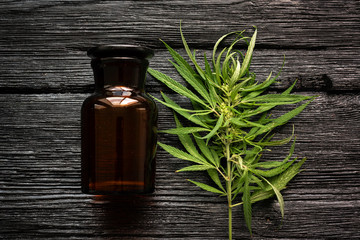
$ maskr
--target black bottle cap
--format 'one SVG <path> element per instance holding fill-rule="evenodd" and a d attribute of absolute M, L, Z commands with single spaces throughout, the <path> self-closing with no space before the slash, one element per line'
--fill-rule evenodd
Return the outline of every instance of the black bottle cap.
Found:
<path fill-rule="evenodd" d="M 154 51 L 151 49 L 146 47 L 135 45 L 101 45 L 96 47 L 91 48 L 87 51 L 87 55 L 92 59 L 101 58 L 125 57 L 132 57 L 142 59 L 148 59 L 154 56 Z"/>

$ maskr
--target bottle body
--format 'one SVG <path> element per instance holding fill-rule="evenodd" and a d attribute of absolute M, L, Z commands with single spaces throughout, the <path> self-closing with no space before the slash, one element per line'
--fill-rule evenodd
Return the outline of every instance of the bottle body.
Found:
<path fill-rule="evenodd" d="M 150 193 L 154 191 L 155 181 L 155 161 L 157 126 L 157 111 L 156 104 L 142 89 L 142 84 L 145 78 L 144 74 L 138 74 L 139 70 L 143 69 L 144 62 L 133 59 L 127 58 L 123 59 L 110 59 L 97 61 L 94 68 L 95 80 L 97 85 L 95 93 L 84 101 L 81 112 L 82 142 L 82 192 L 92 194 Z"/>

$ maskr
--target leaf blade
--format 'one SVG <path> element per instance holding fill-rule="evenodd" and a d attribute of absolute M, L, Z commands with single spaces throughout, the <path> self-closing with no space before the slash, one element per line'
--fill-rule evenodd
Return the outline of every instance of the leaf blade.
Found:
<path fill-rule="evenodd" d="M 188 181 L 189 181 L 199 187 L 203 189 L 204 190 L 214 193 L 220 194 L 224 194 L 225 193 L 220 190 L 215 188 L 203 183 L 198 182 L 191 180 L 188 179 Z"/>
<path fill-rule="evenodd" d="M 243 203 L 243 209 L 245 221 L 247 226 L 250 233 L 251 235 L 252 233 L 252 229 L 251 225 L 252 219 L 252 213 L 250 193 L 249 180 L 248 171 L 245 171 L 246 176 L 245 179 L 244 186 L 244 190 L 242 199 Z"/>
<path fill-rule="evenodd" d="M 181 24 L 180 22 L 180 33 L 183 44 L 184 47 L 190 59 L 193 63 L 195 66 L 195 68 L 200 75 L 203 79 L 206 79 L 205 74 L 205 73 L 200 67 L 196 61 L 196 60 L 191 51 L 187 43 L 182 31 Z"/>
<path fill-rule="evenodd" d="M 210 99 L 209 95 L 202 83 L 201 83 L 185 68 L 179 67 L 181 66 L 174 64 L 176 63 L 172 63 L 173 65 L 181 76 L 200 94 L 207 102 L 211 104 L 212 102 Z"/>
<path fill-rule="evenodd" d="M 255 46 L 255 43 L 257 34 L 257 30 L 255 27 L 255 31 L 250 41 L 246 55 L 242 65 L 240 73 L 240 77 L 241 77 L 245 74 L 249 67 L 251 59 L 253 54 L 253 50 Z"/>
<path fill-rule="evenodd" d="M 164 144 L 160 142 L 158 142 L 158 145 L 164 149 L 166 151 L 175 157 L 181 159 L 193 162 L 200 164 L 208 163 L 200 159 L 199 159 L 172 146 Z"/>
<path fill-rule="evenodd" d="M 194 133 L 194 138 L 197 145 L 204 156 L 212 163 L 216 166 L 218 166 L 218 165 L 214 159 L 213 155 L 210 150 L 207 146 L 206 144 L 197 133 Z"/>
<path fill-rule="evenodd" d="M 206 107 L 208 107 L 203 100 L 200 99 L 197 95 L 192 92 L 187 88 L 181 84 L 174 80 L 168 76 L 156 70 L 149 68 L 148 71 L 153 77 L 157 79 L 163 83 L 171 89 L 179 94 L 189 98 L 205 106 Z"/>
<path fill-rule="evenodd" d="M 178 170 L 175 172 L 195 171 L 203 171 L 211 169 L 215 168 L 214 167 L 210 165 L 190 165 L 192 166 L 188 166 Z"/>
<path fill-rule="evenodd" d="M 153 98 L 168 107 L 172 109 L 182 116 L 186 118 L 190 121 L 194 123 L 203 127 L 209 127 L 204 123 L 196 116 L 192 116 L 189 112 L 198 112 L 195 110 L 190 110 L 182 108 L 168 97 L 163 93 L 161 93 L 162 97 L 164 98 L 165 102 L 162 101 L 154 97 Z"/>
<path fill-rule="evenodd" d="M 187 61 L 177 52 L 172 48 L 165 42 L 161 40 L 165 46 L 168 50 L 170 54 L 176 62 L 177 63 L 181 66 L 185 67 L 192 75 L 195 75 L 196 73 Z"/>
<path fill-rule="evenodd" d="M 271 120 L 273 121 L 269 123 L 262 128 L 261 128 L 251 137 L 254 137 L 270 131 L 276 127 L 280 126 L 284 124 L 302 112 L 311 102 L 312 101 L 309 101 L 292 110 L 291 111 L 284 114 L 278 118 Z"/>
<path fill-rule="evenodd" d="M 301 171 L 299 170 L 306 160 L 306 158 L 303 158 L 302 160 L 288 168 L 287 170 L 278 176 L 271 178 L 269 181 L 280 191 L 285 188 L 288 183 Z M 263 190 L 255 191 L 251 196 L 251 202 L 253 203 L 270 198 L 274 195 L 274 193 L 271 187 L 270 188 Z"/>
<path fill-rule="evenodd" d="M 284 204 L 284 200 L 281 193 L 280 192 L 276 187 L 269 182 L 266 178 L 261 178 L 263 179 L 271 186 L 278 200 L 279 204 L 282 217 L 283 219 L 284 217 L 284 208 L 285 208 Z"/>
<path fill-rule="evenodd" d="M 222 125 L 224 119 L 224 115 L 222 114 L 221 114 L 215 126 L 206 136 L 202 137 L 202 139 L 208 139 L 208 140 L 213 136 L 216 134 L 217 130 L 219 130 L 219 129 Z"/>
<path fill-rule="evenodd" d="M 217 186 L 224 192 L 225 192 L 225 189 L 221 183 L 218 173 L 216 169 L 208 169 L 207 171 L 210 177 Z"/>
<path fill-rule="evenodd" d="M 191 135 L 185 134 L 180 134 L 182 135 L 178 135 L 178 137 L 180 141 L 184 147 L 188 152 L 189 153 L 194 156 L 205 161 L 206 161 L 202 155 L 198 152 L 190 136 Z M 177 127 L 182 127 L 182 125 L 177 117 L 175 113 L 174 112 L 174 116 L 175 122 Z"/>
<path fill-rule="evenodd" d="M 210 131 L 209 129 L 200 127 L 180 127 L 176 128 L 164 130 L 158 131 L 160 132 L 170 134 L 179 135 L 183 135 L 198 132 Z"/>

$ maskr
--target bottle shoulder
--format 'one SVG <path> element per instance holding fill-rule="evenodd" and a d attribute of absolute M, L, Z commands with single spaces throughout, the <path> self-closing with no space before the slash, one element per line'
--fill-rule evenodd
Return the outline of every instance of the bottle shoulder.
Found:
<path fill-rule="evenodd" d="M 152 110 L 157 110 L 156 105 L 152 98 L 145 93 L 129 91 L 125 92 L 107 92 L 100 93 L 98 92 L 91 95 L 84 100 L 83 104 L 83 108 L 91 108 L 96 105 L 100 105 L 104 107 L 113 107 L 140 108 L 138 107 L 144 108 L 148 108 Z"/>

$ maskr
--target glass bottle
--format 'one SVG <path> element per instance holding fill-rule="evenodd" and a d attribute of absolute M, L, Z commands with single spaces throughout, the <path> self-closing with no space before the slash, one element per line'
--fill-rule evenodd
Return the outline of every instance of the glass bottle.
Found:
<path fill-rule="evenodd" d="M 146 73 L 149 64 L 148 59 L 153 56 L 153 52 L 150 48 L 128 45 L 105 45 L 89 49 L 88 56 L 92 58 L 91 65 L 93 70 L 95 82 L 95 92 L 83 102 L 81 113 L 81 128 L 82 150 L 81 154 L 82 164 L 82 189 L 84 193 L 105 195 L 110 194 L 135 193 L 150 193 L 154 191 L 155 173 L 155 159 L 157 128 L 157 108 L 155 103 L 144 91 Z"/>

